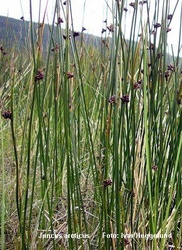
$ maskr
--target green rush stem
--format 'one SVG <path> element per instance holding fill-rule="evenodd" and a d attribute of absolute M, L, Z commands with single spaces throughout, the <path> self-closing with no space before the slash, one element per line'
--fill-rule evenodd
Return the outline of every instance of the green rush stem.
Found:
<path fill-rule="evenodd" d="M 147 85 L 148 87 L 147 81 L 147 77 L 146 73 L 147 69 L 147 57 L 146 53 L 147 49 L 147 37 L 145 37 L 144 44 L 144 74 L 143 78 L 144 86 L 143 85 L 144 91 L 144 121 L 145 135 L 145 139 L 146 151 L 145 149 L 146 155 L 146 159 L 147 175 L 149 192 L 149 196 L 150 212 L 150 218 L 152 226 L 152 233 L 155 233 L 155 230 L 153 218 L 153 211 L 152 192 L 152 188 L 151 183 L 152 179 L 151 172 L 151 157 L 150 152 L 149 137 L 149 133 L 148 128 L 149 130 L 148 117 L 148 106 L 147 104 L 149 100 L 148 99 L 149 97 L 147 93 Z M 155 248 L 153 249 L 156 249 L 156 241 L 154 238 L 154 244 Z"/>
<path fill-rule="evenodd" d="M 18 155 L 16 141 L 14 126 L 14 93 L 14 79 L 13 82 L 11 89 L 11 110 L 12 114 L 11 125 L 12 141 L 13 141 L 14 152 L 16 167 L 16 201 L 18 217 L 19 222 L 20 232 L 21 233 L 23 234 L 22 228 L 21 217 L 21 192 L 19 186 L 21 186 L 19 172 L 19 166 Z"/>
<path fill-rule="evenodd" d="M 5 222 L 5 172 L 4 155 L 4 145 L 3 141 L 4 139 L 3 132 L 2 121 L 0 121 L 1 125 L 1 153 L 2 161 L 1 159 L 2 173 L 2 192 L 1 209 L 1 246 L 2 250 L 6 249 L 5 248 L 5 224 L 4 226 Z"/>

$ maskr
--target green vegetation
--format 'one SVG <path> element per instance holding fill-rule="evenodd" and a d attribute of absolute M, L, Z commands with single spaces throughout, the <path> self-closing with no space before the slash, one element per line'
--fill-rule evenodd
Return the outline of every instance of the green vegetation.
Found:
<path fill-rule="evenodd" d="M 0 157 L 1 175 L 0 179 L 1 193 L 1 249 L 156 249 L 179 249 L 181 245 L 182 217 L 181 177 L 182 155 L 182 67 L 179 55 L 169 57 L 166 52 L 167 39 L 171 32 L 165 32 L 176 12 L 168 8 L 168 1 L 163 0 L 162 20 L 159 20 L 159 7 L 156 1 L 153 20 L 143 21 L 136 10 L 151 12 L 148 1 L 127 4 L 123 1 L 114 1 L 110 9 L 113 16 L 113 25 L 107 24 L 101 38 L 95 38 L 74 31 L 73 24 L 70 19 L 72 13 L 71 1 L 66 1 L 66 5 L 57 1 L 55 7 L 55 14 L 51 25 L 28 23 L 22 20 L 21 24 L 24 29 L 23 41 L 14 33 L 16 39 L 9 39 L 9 29 L 6 30 L 0 43 L 0 103 L 2 115 L 0 122 Z M 132 21 L 130 39 L 126 41 L 122 26 L 126 6 L 132 9 Z M 182 23 L 179 29 L 179 51 L 181 45 Z M 62 18 L 67 28 L 62 30 L 61 19 Z M 137 19 L 141 20 L 138 29 L 136 29 Z M 182 9 L 178 0 L 175 7 Z M 30 15 L 32 19 L 31 0 L 30 2 Z M 138 30 L 141 34 L 135 41 Z M 135 234 L 132 238 L 130 234 Z"/>

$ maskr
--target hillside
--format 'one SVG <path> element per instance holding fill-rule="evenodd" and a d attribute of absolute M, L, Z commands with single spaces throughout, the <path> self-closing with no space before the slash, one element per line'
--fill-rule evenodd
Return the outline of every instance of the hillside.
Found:
<path fill-rule="evenodd" d="M 18 19 L 11 18 L 2 16 L 0 16 L 0 45 L 2 45 L 6 44 L 6 49 L 17 46 L 19 50 L 20 49 L 26 48 L 29 46 L 30 36 L 30 23 L 22 18 Z M 101 48 L 102 41 L 101 37 L 99 37 L 85 33 L 87 31 L 81 32 L 78 31 L 80 36 L 76 37 L 78 41 L 82 39 L 82 37 L 86 45 L 91 45 L 99 49 Z M 51 31 L 51 27 L 47 24 L 46 23 L 44 27 L 43 40 L 43 46 L 44 50 L 46 49 L 48 45 L 48 41 L 50 41 Z M 33 23 L 34 27 L 33 29 L 34 31 L 34 37 L 35 43 L 37 40 L 37 33 L 39 26 L 37 23 Z M 167 55 L 167 59 L 168 63 L 172 63 L 173 59 L 171 55 Z M 53 37 L 52 41 L 57 42 L 55 32 L 51 32 L 53 33 Z M 62 36 L 64 36 L 64 29 L 62 29 Z M 182 60 L 181 57 L 179 61 L 181 65 Z M 134 47 L 138 44 L 134 42 Z M 56 23 L 55 26 L 56 28 Z"/>
<path fill-rule="evenodd" d="M 6 48 L 10 48 L 15 45 L 15 41 L 17 41 L 16 45 L 17 45 L 22 48 L 26 46 L 28 42 L 30 35 L 30 23 L 20 18 L 19 20 L 17 19 L 9 18 L 2 16 L 0 16 L 0 44 L 6 44 Z M 91 44 L 97 47 L 99 46 L 101 39 L 98 37 L 91 35 L 87 34 L 83 34 L 83 32 L 82 32 L 85 44 Z M 48 40 L 49 41 L 50 40 L 51 30 L 50 26 L 46 23 L 44 27 L 43 42 L 43 47 L 46 48 Z M 39 26 L 37 23 L 33 23 L 34 27 L 33 26 L 34 34 L 34 39 L 36 42 L 37 38 L 37 33 Z M 53 32 L 53 38 L 55 38 L 55 32 Z M 62 35 L 64 35 L 64 31 L 62 28 Z M 77 39 L 81 39 L 80 35 Z M 56 23 L 55 26 L 56 28 Z"/>

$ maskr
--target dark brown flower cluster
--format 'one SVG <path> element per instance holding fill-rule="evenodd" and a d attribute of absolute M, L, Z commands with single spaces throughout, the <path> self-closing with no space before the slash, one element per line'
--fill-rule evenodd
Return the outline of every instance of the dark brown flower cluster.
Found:
<path fill-rule="evenodd" d="M 11 121 L 12 117 L 12 112 L 9 110 L 5 111 L 4 112 L 3 110 L 2 115 L 5 119 L 10 119 Z"/>
<path fill-rule="evenodd" d="M 169 14 L 167 17 L 168 20 L 172 20 L 173 16 L 172 14 Z"/>
<path fill-rule="evenodd" d="M 67 78 L 69 79 L 74 77 L 74 74 L 71 72 L 67 72 Z"/>
<path fill-rule="evenodd" d="M 122 96 L 121 99 L 123 103 L 129 103 L 129 96 L 126 94 Z"/>
<path fill-rule="evenodd" d="M 166 30 L 167 33 L 171 31 L 171 28 L 167 27 Z"/>
<path fill-rule="evenodd" d="M 107 179 L 103 181 L 103 183 L 104 187 L 111 186 L 112 185 L 112 181 L 109 179 Z"/>
<path fill-rule="evenodd" d="M 163 53 L 159 52 L 157 54 L 157 58 L 160 59 L 163 55 Z"/>
<path fill-rule="evenodd" d="M 138 81 L 134 83 L 134 89 L 141 89 L 142 80 L 138 80 Z"/>
<path fill-rule="evenodd" d="M 112 23 L 109 27 L 108 25 L 107 28 L 110 32 L 114 32 L 114 25 Z"/>
<path fill-rule="evenodd" d="M 168 70 L 164 72 L 164 77 L 166 78 L 166 82 L 167 81 L 170 75 Z"/>
<path fill-rule="evenodd" d="M 67 38 L 67 36 L 65 35 L 63 35 L 63 39 L 66 40 Z M 70 38 L 70 34 L 68 38 L 69 40 Z"/>
<path fill-rule="evenodd" d="M 102 28 L 101 34 L 102 32 L 102 35 L 105 31 L 106 33 L 106 29 Z"/>
<path fill-rule="evenodd" d="M 167 66 L 167 70 L 173 71 L 174 72 L 175 71 L 175 67 L 171 64 L 168 64 Z"/>
<path fill-rule="evenodd" d="M 110 97 L 108 102 L 112 105 L 115 105 L 117 103 L 117 99 L 115 95 L 114 95 Z"/>
<path fill-rule="evenodd" d="M 86 28 L 84 27 L 82 27 L 82 32 L 86 31 Z"/>
<path fill-rule="evenodd" d="M 177 91 L 177 104 L 180 105 L 182 104 L 182 93 L 181 95 L 179 91 Z"/>
<path fill-rule="evenodd" d="M 56 25 L 60 25 L 58 24 L 64 23 L 63 19 L 60 17 L 58 17 L 58 21 L 57 21 Z"/>
<path fill-rule="evenodd" d="M 147 3 L 147 1 L 145 0 L 144 1 L 140 1 L 139 4 L 142 5 Z"/>
<path fill-rule="evenodd" d="M 161 27 L 161 24 L 160 23 L 156 23 L 155 25 L 154 23 L 154 28 L 157 29 Z"/>
<path fill-rule="evenodd" d="M 124 239 L 124 246 L 126 246 L 130 244 L 130 240 L 126 237 Z M 123 244 L 122 240 L 119 244 L 119 246 L 122 246 Z"/>
<path fill-rule="evenodd" d="M 80 35 L 79 32 L 74 31 L 73 34 L 73 36 L 74 38 L 79 36 Z"/>
<path fill-rule="evenodd" d="M 72 37 L 75 38 L 79 36 L 81 34 L 79 32 L 73 31 L 72 33 Z M 71 35 L 71 31 L 67 37 L 67 35 L 63 35 L 63 39 L 66 40 L 66 39 L 70 39 Z M 82 28 L 82 32 L 86 30 L 83 26 Z"/>
<path fill-rule="evenodd" d="M 156 166 L 158 165 L 153 165 L 152 168 L 155 172 L 156 171 L 158 167 Z"/>
<path fill-rule="evenodd" d="M 51 51 L 56 52 L 59 50 L 59 45 L 60 44 L 56 43 L 55 47 L 52 48 Z"/>
<path fill-rule="evenodd" d="M 153 43 L 149 43 L 148 48 L 146 49 L 150 50 L 154 50 L 154 44 Z"/>
<path fill-rule="evenodd" d="M 175 67 L 171 64 L 169 64 L 167 65 L 167 69 L 164 73 L 164 77 L 166 78 L 166 82 L 167 81 L 170 75 L 170 71 L 173 72 L 175 71 Z"/>
<path fill-rule="evenodd" d="M 118 104 L 117 103 L 117 97 L 114 95 L 110 97 L 108 102 L 112 105 Z M 129 103 L 130 99 L 129 101 L 129 95 L 126 94 L 121 97 L 119 98 L 121 99 L 123 103 Z"/>
<path fill-rule="evenodd" d="M 39 69 L 36 76 L 35 77 L 35 82 L 43 79 L 44 77 L 44 70 L 43 69 Z"/>
<path fill-rule="evenodd" d="M 129 6 L 133 7 L 135 10 L 135 2 L 131 2 L 130 4 L 129 2 Z"/>
<path fill-rule="evenodd" d="M 4 49 L 2 45 L 0 45 L 0 50 L 4 56 L 5 55 L 7 54 Z"/>

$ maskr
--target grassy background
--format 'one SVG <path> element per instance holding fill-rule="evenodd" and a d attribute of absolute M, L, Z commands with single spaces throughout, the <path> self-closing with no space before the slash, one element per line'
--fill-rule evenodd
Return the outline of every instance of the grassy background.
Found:
<path fill-rule="evenodd" d="M 2 40 L 0 55 L 1 109 L 2 115 L 0 128 L 1 148 L 0 154 L 1 166 L 1 249 L 174 249 L 179 249 L 181 244 L 181 218 L 182 204 L 181 194 L 182 138 L 181 134 L 182 120 L 181 112 L 182 92 L 182 67 L 179 55 L 168 57 L 166 50 L 167 38 L 170 32 L 165 32 L 171 21 L 168 15 L 176 12 L 169 9 L 169 1 L 163 1 L 162 20 L 158 20 L 159 16 L 157 2 L 155 8 L 154 19 L 144 23 L 137 10 L 141 6 L 150 12 L 150 4 L 136 1 L 134 6 L 116 0 L 111 7 L 113 18 L 113 27 L 106 23 L 106 29 L 96 47 L 91 39 L 89 45 L 82 32 L 76 34 L 70 18 L 72 14 L 71 1 L 67 1 L 67 5 L 57 2 L 55 6 L 55 14 L 49 29 L 46 47 L 43 43 L 44 23 L 35 24 L 31 21 L 27 33 L 25 46 L 20 46 L 17 39 L 13 45 Z M 126 6 L 133 9 L 130 39 L 126 41 L 122 28 L 122 22 Z M 56 239 L 40 238 L 41 233 L 58 233 L 62 236 L 75 233 L 89 235 L 83 239 L 62 237 Z M 129 235 L 124 239 L 121 235 L 134 233 L 159 235 L 167 233 L 171 237 L 148 239 L 135 237 L 131 239 Z M 60 16 L 60 8 L 66 29 L 62 29 L 61 23 L 55 26 Z M 139 28 L 141 34 L 135 42 L 134 38 L 138 35 L 135 26 L 139 17 L 140 21 Z M 104 237 L 104 232 L 109 235 L 117 234 L 119 239 Z M 181 25 L 179 35 L 179 51 L 181 44 Z M 32 18 L 31 2 L 30 0 L 30 15 Z M 161 27 L 156 28 L 156 23 L 160 23 Z M 177 0 L 178 8 L 182 7 Z M 155 31 L 160 38 L 156 38 Z"/>

